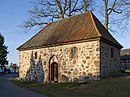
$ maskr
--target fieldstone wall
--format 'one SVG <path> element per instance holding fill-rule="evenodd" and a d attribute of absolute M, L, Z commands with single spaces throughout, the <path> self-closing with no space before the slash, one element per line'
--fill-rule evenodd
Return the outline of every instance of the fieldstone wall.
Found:
<path fill-rule="evenodd" d="M 101 51 L 101 76 L 102 78 L 106 77 L 115 76 L 118 74 L 119 74 L 120 68 L 120 49 L 114 47 L 110 45 L 103 42 L 101 42 L 101 49 L 100 47 Z M 111 49 L 113 49 L 113 55 L 110 54 L 112 54 Z"/>
<path fill-rule="evenodd" d="M 51 64 L 51 62 L 55 62 L 57 63 L 59 67 L 58 72 L 59 72 L 58 79 L 59 82 L 65 82 L 72 81 L 83 80 L 96 79 L 94 80 L 100 79 L 100 45 L 99 41 L 93 41 L 89 42 L 79 43 L 66 45 L 51 47 L 38 49 L 22 51 L 18 52 L 20 53 L 20 71 L 19 73 L 21 78 L 25 78 L 29 80 L 36 81 L 41 81 L 48 82 L 49 80 L 49 64 Z M 106 57 L 104 56 L 101 58 L 103 59 Z M 102 50 L 102 54 L 104 54 L 104 53 Z M 104 44 L 101 45 L 104 47 Z M 103 63 L 101 64 L 104 64 L 104 60 Z M 104 68 L 103 72 L 105 70 Z M 37 54 L 37 59 L 36 57 Z M 103 50 L 103 48 L 101 49 Z M 55 57 L 52 57 L 53 56 Z"/>
<path fill-rule="evenodd" d="M 34 59 L 34 57 L 33 52 L 29 51 L 23 51 L 21 52 L 20 53 L 20 57 L 19 61 L 20 67 L 19 65 L 20 70 L 19 68 L 19 74 L 20 78 L 33 81 L 39 81 L 39 82 L 43 80 L 44 76 L 44 72 L 42 62 L 41 57 L 40 55 L 38 59 Z"/>

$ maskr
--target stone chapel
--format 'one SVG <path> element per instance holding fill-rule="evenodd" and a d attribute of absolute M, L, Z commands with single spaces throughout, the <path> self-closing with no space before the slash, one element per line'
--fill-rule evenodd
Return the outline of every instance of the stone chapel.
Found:
<path fill-rule="evenodd" d="M 19 74 L 20 78 L 21 78 L 33 81 L 54 82 L 70 82 L 77 81 L 94 80 L 98 80 L 105 77 L 114 75 L 120 71 L 120 51 L 122 47 L 122 46 L 105 28 L 92 12 L 87 12 L 85 13 L 73 16 L 69 18 L 64 19 L 52 22 L 48 24 L 35 35 L 30 39 L 19 47 L 17 48 L 19 51 L 19 66 L 20 64 Z"/>

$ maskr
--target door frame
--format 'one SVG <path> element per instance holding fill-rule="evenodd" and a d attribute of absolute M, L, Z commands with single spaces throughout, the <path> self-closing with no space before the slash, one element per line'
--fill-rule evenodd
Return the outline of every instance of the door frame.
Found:
<path fill-rule="evenodd" d="M 49 70 L 48 73 L 48 80 L 50 83 L 55 82 L 59 82 L 60 80 L 60 72 L 59 74 L 60 68 L 59 67 L 58 60 L 56 59 L 58 59 L 56 55 L 54 55 L 50 57 L 48 69 Z M 57 77 L 58 75 L 57 81 L 52 81 L 51 78 L 51 65 L 53 64 L 57 64 L 57 74 L 58 72 Z"/>

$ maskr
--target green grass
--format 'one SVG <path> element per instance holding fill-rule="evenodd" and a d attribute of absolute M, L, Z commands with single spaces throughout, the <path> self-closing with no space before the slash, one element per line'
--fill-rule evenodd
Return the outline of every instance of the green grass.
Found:
<path fill-rule="evenodd" d="M 46 85 L 41 83 L 28 82 L 14 81 L 13 81 L 16 85 L 30 89 L 34 91 L 48 95 L 52 97 L 130 97 L 130 76 L 126 76 L 122 77 L 112 78 L 96 81 L 88 81 L 87 84 L 83 84 L 67 83 L 55 83 Z"/>
<path fill-rule="evenodd" d="M 126 73 L 130 73 L 130 70 L 125 70 Z"/>

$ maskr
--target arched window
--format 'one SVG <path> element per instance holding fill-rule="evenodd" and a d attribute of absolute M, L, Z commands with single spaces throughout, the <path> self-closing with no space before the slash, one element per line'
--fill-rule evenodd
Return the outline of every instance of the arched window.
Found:
<path fill-rule="evenodd" d="M 37 52 L 34 53 L 34 58 L 37 59 Z"/>
<path fill-rule="evenodd" d="M 78 48 L 76 47 L 72 47 L 70 53 L 70 58 L 72 59 L 77 58 L 78 54 Z"/>

